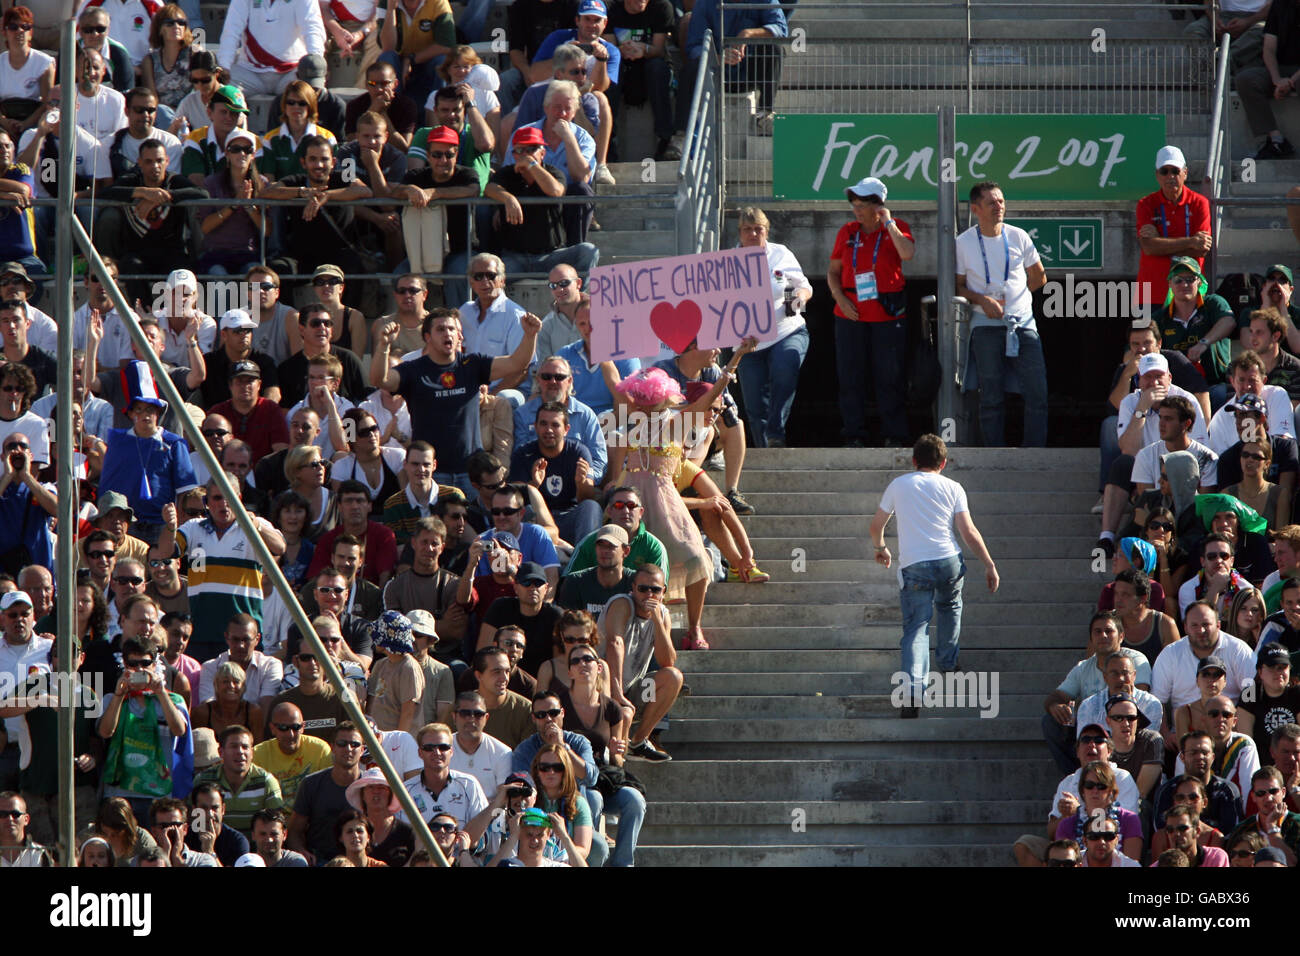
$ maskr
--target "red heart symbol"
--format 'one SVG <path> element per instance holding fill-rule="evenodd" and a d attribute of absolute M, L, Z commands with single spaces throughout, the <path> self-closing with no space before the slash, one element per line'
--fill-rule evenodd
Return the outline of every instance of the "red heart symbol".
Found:
<path fill-rule="evenodd" d="M 692 301 L 687 300 L 675 306 L 662 302 L 653 308 L 650 317 L 650 326 L 657 337 L 675 352 L 681 353 L 697 338 L 702 322 L 702 315 L 698 306 Z"/>

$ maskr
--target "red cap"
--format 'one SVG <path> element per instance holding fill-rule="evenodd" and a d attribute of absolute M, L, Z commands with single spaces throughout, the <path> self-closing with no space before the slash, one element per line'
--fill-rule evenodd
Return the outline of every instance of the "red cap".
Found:
<path fill-rule="evenodd" d="M 518 129 L 514 134 L 512 138 L 512 146 L 529 145 L 545 145 L 545 140 L 542 130 L 536 127 L 530 126 L 525 126 Z"/>
<path fill-rule="evenodd" d="M 439 143 L 456 146 L 460 146 L 460 136 L 456 131 L 447 126 L 439 126 L 431 129 L 426 140 L 430 144 Z"/>

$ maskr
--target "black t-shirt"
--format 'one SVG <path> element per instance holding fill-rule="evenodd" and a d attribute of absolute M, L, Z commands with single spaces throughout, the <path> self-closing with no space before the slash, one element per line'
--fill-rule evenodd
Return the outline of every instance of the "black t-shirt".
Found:
<path fill-rule="evenodd" d="M 605 588 L 600 582 L 598 576 L 598 568 L 593 567 L 567 575 L 561 579 L 556 604 L 567 610 L 584 610 L 597 617 L 610 598 L 620 594 L 631 594 L 636 572 L 634 568 L 624 568 L 620 582 L 612 588 Z"/>
<path fill-rule="evenodd" d="M 559 455 L 547 460 L 546 476 L 539 490 L 548 508 L 552 510 L 566 510 L 577 504 L 577 486 L 575 478 L 577 466 L 580 459 L 592 464 L 591 454 L 585 445 L 572 439 L 567 439 Z M 510 480 L 526 482 L 530 480 L 534 463 L 541 455 L 537 440 L 533 440 L 517 448 L 512 456 L 510 466 Z"/>
<path fill-rule="evenodd" d="M 523 50 L 530 62 L 547 36 L 555 30 L 574 28 L 578 5 L 577 0 L 554 0 L 548 3 L 541 0 L 517 0 L 508 8 L 507 17 L 509 43 L 511 50 Z"/>
<path fill-rule="evenodd" d="M 479 386 L 491 383 L 492 356 L 478 354 L 458 355 L 451 364 L 438 365 L 426 354 L 397 366 L 400 381 L 396 393 L 404 397 L 411 411 L 413 439 L 427 441 L 436 449 L 440 472 L 464 473 L 466 459 L 481 446 L 479 411 Z"/>
<path fill-rule="evenodd" d="M 1280 474 L 1300 472 L 1300 452 L 1295 439 L 1287 436 L 1271 436 L 1272 460 L 1265 475 L 1265 480 L 1276 483 Z M 1239 483 L 1242 479 L 1240 454 L 1243 446 L 1239 441 L 1220 455 L 1218 466 L 1218 481 L 1220 489 Z"/>
<path fill-rule="evenodd" d="M 146 249 L 152 252 L 165 251 L 183 252 L 188 209 L 167 204 L 153 210 L 145 222 L 135 216 L 133 205 L 123 209 L 123 227 L 124 251 L 128 253 L 138 249 Z M 109 188 L 102 193 L 103 199 L 132 202 L 132 190 L 144 185 L 143 172 L 137 167 L 125 173 Z M 208 194 L 206 190 L 196 186 L 181 174 L 168 174 L 160 187 L 170 193 L 174 201 L 206 198 Z"/>
<path fill-rule="evenodd" d="M 303 779 L 296 794 L 293 812 L 309 819 L 305 839 L 307 849 L 316 856 L 318 866 L 343 853 L 334 835 L 335 824 L 340 814 L 350 808 L 346 795 L 346 788 L 338 785 L 333 779 L 331 767 L 309 775 Z"/>
<path fill-rule="evenodd" d="M 612 0 L 608 5 L 609 16 L 606 33 L 614 33 L 620 42 L 626 39 L 650 44 L 655 33 L 671 34 L 677 22 L 676 12 L 670 0 L 651 0 L 643 11 L 635 14 L 628 13 L 621 0 Z M 627 35 L 623 36 L 621 31 L 627 31 Z M 629 64 L 625 60 L 624 67 Z"/>
<path fill-rule="evenodd" d="M 1208 385 L 1203 375 L 1182 352 L 1171 350 L 1162 350 L 1160 354 L 1165 357 L 1169 365 L 1172 384 L 1193 394 L 1208 391 Z M 1121 363 L 1114 371 L 1109 390 L 1115 389 L 1124 367 Z M 1130 379 L 1130 391 L 1137 389 L 1139 376 L 1135 374 Z M 1118 414 L 1118 408 L 1111 405 L 1111 412 Z"/>
<path fill-rule="evenodd" d="M 281 394 L 280 407 L 291 408 L 306 397 L 309 366 L 308 359 L 303 351 L 299 351 L 279 365 L 277 373 Z M 343 370 L 337 393 L 355 403 L 359 403 L 367 397 L 370 391 L 360 359 L 351 350 L 332 344 L 331 351 L 341 362 Z"/>
<path fill-rule="evenodd" d="M 228 375 L 231 363 L 224 347 L 219 344 L 215 350 L 205 355 L 206 377 L 199 390 L 204 408 L 209 409 L 213 406 L 231 398 Z M 256 362 L 261 373 L 261 395 L 268 389 L 279 386 L 278 367 L 272 357 L 256 349 L 251 350 L 246 360 Z"/>
<path fill-rule="evenodd" d="M 502 597 L 493 602 L 484 616 L 483 623 L 494 629 L 507 625 L 518 625 L 525 631 L 526 647 L 523 657 L 519 663 L 519 668 L 536 677 L 541 664 L 553 657 L 553 640 L 554 630 L 562 615 L 562 611 L 553 604 L 545 603 L 538 614 L 532 617 L 523 616 L 518 598 L 512 597 Z"/>
<path fill-rule="evenodd" d="M 408 138 L 415 130 L 420 114 L 419 106 L 407 96 L 398 94 L 385 112 L 391 128 Z M 349 102 L 345 113 L 344 134 L 350 135 L 356 132 L 357 122 L 364 113 L 371 110 L 371 101 L 369 93 L 363 93 Z"/>
<path fill-rule="evenodd" d="M 55 357 L 45 350 L 29 345 L 27 353 L 21 361 L 33 374 L 36 381 L 37 397 L 41 396 L 49 389 L 55 388 L 57 379 L 57 363 Z"/>
<path fill-rule="evenodd" d="M 1300 359 L 1280 349 L 1277 363 L 1266 379 L 1266 384 L 1284 388 L 1293 402 L 1300 401 Z"/>
<path fill-rule="evenodd" d="M 1283 65 L 1300 63 L 1300 5 L 1288 0 L 1277 0 L 1271 7 L 1265 23 L 1264 34 L 1275 36 L 1277 41 L 1276 55 L 1278 64 Z"/>
<path fill-rule="evenodd" d="M 456 165 L 449 180 L 441 182 L 434 180 L 431 168 L 427 166 L 421 169 L 409 171 L 402 181 L 422 189 L 437 188 L 459 188 L 469 186 L 475 187 L 476 195 L 480 193 L 480 181 L 476 172 L 468 167 Z M 467 205 L 459 203 L 452 203 L 446 206 L 447 230 L 450 251 L 454 253 L 467 251 L 468 227 Z"/>
<path fill-rule="evenodd" d="M 546 255 L 565 245 L 561 208 L 559 204 L 522 204 L 523 222 L 517 226 L 506 222 L 504 214 L 500 216 L 500 224 L 494 232 L 501 250 L 537 255 Z M 545 193 L 537 186 L 529 182 L 510 165 L 504 165 L 493 174 L 491 181 L 516 197 L 546 197 Z M 566 181 L 565 174 L 551 164 L 543 164 L 543 168 L 561 183 Z"/>
<path fill-rule="evenodd" d="M 297 253 L 296 257 L 318 257 L 326 254 L 329 250 L 343 246 L 345 237 L 350 235 L 355 218 L 354 207 L 341 204 L 327 203 L 311 221 L 304 221 L 302 217 L 303 206 L 284 206 L 286 246 Z M 279 184 L 293 189 L 312 185 L 305 173 L 285 177 Z M 350 183 L 344 181 L 341 171 L 336 167 L 331 174 L 326 188 L 330 190 L 346 188 Z"/>
<path fill-rule="evenodd" d="M 249 841 L 243 834 L 229 826 L 223 825 L 215 840 L 213 852 L 224 867 L 233 867 L 237 858 L 251 851 Z M 186 846 L 192 851 L 201 852 L 200 835 L 191 829 L 185 839 Z"/>
<path fill-rule="evenodd" d="M 1277 698 L 1268 697 L 1257 678 L 1253 686 L 1253 696 L 1243 693 L 1240 708 L 1254 716 L 1255 721 L 1252 735 L 1260 755 L 1261 763 L 1272 762 L 1269 756 L 1273 732 L 1282 726 L 1296 722 L 1300 714 L 1300 687 L 1290 686 Z M 1253 697 L 1248 702 L 1247 696 Z"/>

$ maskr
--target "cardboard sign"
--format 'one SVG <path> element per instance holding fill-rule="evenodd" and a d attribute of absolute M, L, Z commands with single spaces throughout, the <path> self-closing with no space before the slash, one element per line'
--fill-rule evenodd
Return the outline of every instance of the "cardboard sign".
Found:
<path fill-rule="evenodd" d="M 591 360 L 596 361 L 649 357 L 658 354 L 661 342 L 676 352 L 684 352 L 693 340 L 702 348 L 734 346 L 750 335 L 762 341 L 774 339 L 778 320 L 774 300 L 773 283 L 766 252 L 759 248 L 741 248 L 593 268 L 586 288 L 592 298 Z"/>

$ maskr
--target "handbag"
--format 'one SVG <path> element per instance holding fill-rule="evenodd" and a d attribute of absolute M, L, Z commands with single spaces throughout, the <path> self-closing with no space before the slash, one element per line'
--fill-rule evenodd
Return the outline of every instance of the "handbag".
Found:
<path fill-rule="evenodd" d="M 607 801 L 612 800 L 620 788 L 631 787 L 639 792 L 644 796 L 648 796 L 644 784 L 629 771 L 622 767 L 607 763 L 599 769 L 597 788 Z"/>

